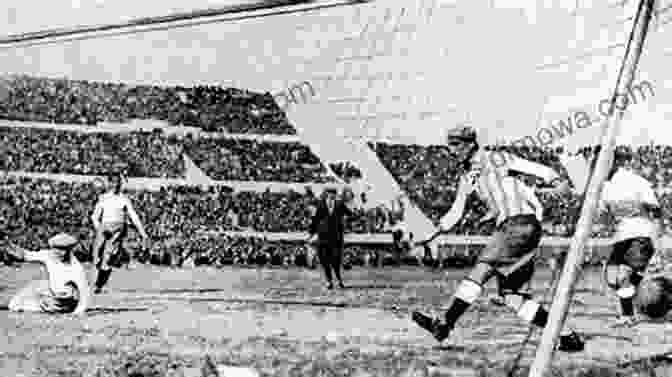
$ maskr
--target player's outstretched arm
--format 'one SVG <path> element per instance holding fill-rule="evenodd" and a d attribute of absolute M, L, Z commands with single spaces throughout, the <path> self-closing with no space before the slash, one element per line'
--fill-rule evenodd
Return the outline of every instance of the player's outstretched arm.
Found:
<path fill-rule="evenodd" d="M 551 183 L 555 180 L 562 177 L 553 169 L 540 163 L 533 162 L 518 156 L 510 156 L 507 160 L 509 169 L 522 173 L 535 176 L 541 178 L 547 183 Z"/>
<path fill-rule="evenodd" d="M 92 214 L 90 218 L 92 222 L 93 226 L 96 231 L 99 229 L 100 225 L 100 219 L 102 218 L 103 212 L 102 205 L 100 201 L 99 201 L 96 205 Z"/>
<path fill-rule="evenodd" d="M 144 241 L 147 243 L 149 242 L 149 237 L 145 230 L 145 229 L 140 218 L 132 205 L 129 200 L 129 202 L 126 207 L 129 216 L 134 226 L 140 234 Z"/>
<path fill-rule="evenodd" d="M 509 163 L 509 169 L 522 173 L 535 176 L 542 179 L 546 183 L 551 185 L 552 187 L 539 189 L 535 190 L 540 193 L 545 193 L 558 194 L 570 192 L 570 185 L 568 180 L 564 179 L 553 169 L 547 166 L 534 162 L 525 159 L 517 156 L 513 156 L 508 159 Z"/>
<path fill-rule="evenodd" d="M 455 200 L 452 205 L 450 210 L 440 219 L 439 224 L 438 231 L 426 240 L 417 242 L 418 246 L 420 244 L 431 242 L 441 233 L 447 232 L 451 229 L 460 221 L 463 216 L 466 205 L 467 199 L 474 189 L 474 185 L 468 177 L 463 176 L 460 181 Z"/>
<path fill-rule="evenodd" d="M 43 262 L 47 256 L 43 252 L 37 251 L 32 251 L 21 247 L 13 243 L 8 242 L 5 247 L 5 252 L 20 261 L 33 262 Z"/>

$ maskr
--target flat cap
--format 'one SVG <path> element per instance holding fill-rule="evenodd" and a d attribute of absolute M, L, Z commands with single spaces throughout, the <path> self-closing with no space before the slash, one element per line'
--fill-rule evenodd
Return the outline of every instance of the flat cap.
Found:
<path fill-rule="evenodd" d="M 329 185 L 323 188 L 325 189 L 323 191 L 326 193 L 333 193 L 337 194 L 339 191 L 339 187 L 334 185 Z"/>
<path fill-rule="evenodd" d="M 476 130 L 472 127 L 468 126 L 462 126 L 448 130 L 446 136 L 446 140 L 458 140 L 466 142 L 476 142 L 477 138 Z"/>
<path fill-rule="evenodd" d="M 51 248 L 62 249 L 67 249 L 72 247 L 76 245 L 79 241 L 74 237 L 66 233 L 60 233 L 48 239 L 48 244 Z"/>

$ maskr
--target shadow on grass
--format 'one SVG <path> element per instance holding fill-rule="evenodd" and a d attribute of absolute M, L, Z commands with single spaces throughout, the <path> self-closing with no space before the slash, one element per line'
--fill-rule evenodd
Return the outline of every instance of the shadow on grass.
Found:
<path fill-rule="evenodd" d="M 454 344 L 444 344 L 440 345 L 437 345 L 432 347 L 432 349 L 440 351 L 461 352 L 467 352 L 469 349 L 466 347 Z"/>
<path fill-rule="evenodd" d="M 589 341 L 593 340 L 597 338 L 604 338 L 623 341 L 629 342 L 633 341 L 631 337 L 624 336 L 605 333 L 591 332 L 582 332 L 581 334 L 585 341 Z"/>
<path fill-rule="evenodd" d="M 119 292 L 130 293 L 143 293 L 166 294 L 194 293 L 211 293 L 226 292 L 232 289 L 217 289 L 213 288 L 211 289 L 162 289 L 154 290 L 132 289 L 125 289 L 119 290 Z"/>
<path fill-rule="evenodd" d="M 345 286 L 345 290 L 360 290 L 391 289 L 400 290 L 404 288 L 402 285 L 396 285 L 374 284 L 346 284 Z"/>
<path fill-rule="evenodd" d="M 149 308 L 107 308 L 99 307 L 97 308 L 89 308 L 86 312 L 88 316 L 94 315 L 115 314 L 127 312 L 141 312 L 149 310 Z"/>
<path fill-rule="evenodd" d="M 137 312 L 146 311 L 150 308 L 90 308 L 85 312 L 89 315 L 93 315 L 112 314 L 127 312 Z M 0 311 L 9 311 L 9 307 L 6 305 L 0 305 Z"/>
<path fill-rule="evenodd" d="M 393 305 L 378 305 L 354 304 L 350 302 L 340 302 L 313 300 L 297 300 L 275 299 L 256 299 L 205 297 L 174 297 L 148 296 L 140 298 L 142 302 L 155 300 L 160 301 L 185 302 L 190 303 L 223 303 L 247 305 L 275 305 L 296 306 L 319 307 L 344 308 L 351 309 L 367 309 L 398 312 L 400 307 Z M 137 300 L 127 300 L 130 301 L 139 301 Z"/>
<path fill-rule="evenodd" d="M 572 318 L 573 317 L 579 317 L 597 319 L 607 320 L 610 319 L 615 319 L 619 316 L 618 315 L 614 313 L 576 313 L 575 312 L 571 313 Z"/>
<path fill-rule="evenodd" d="M 345 303 L 332 302 L 316 301 L 283 300 L 253 299 L 234 299 L 212 298 L 160 298 L 162 299 L 187 301 L 190 302 L 213 302 L 239 304 L 255 304 L 278 305 L 293 305 L 310 306 L 323 307 L 346 308 L 356 308 L 357 306 Z"/>

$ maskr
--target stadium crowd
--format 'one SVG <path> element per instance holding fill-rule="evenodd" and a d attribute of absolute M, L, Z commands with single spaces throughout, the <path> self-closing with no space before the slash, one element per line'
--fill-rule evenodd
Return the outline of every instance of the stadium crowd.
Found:
<path fill-rule="evenodd" d="M 171 178 L 184 176 L 185 166 L 181 155 L 186 154 L 211 178 L 218 180 L 318 183 L 329 181 L 324 166 L 308 147 L 297 143 L 284 143 L 222 137 L 165 136 L 161 131 L 112 134 L 15 127 L 0 127 L 0 170 L 99 175 L 108 173 L 111 166 L 121 167 L 129 177 Z M 152 119 L 165 121 L 171 124 L 197 127 L 205 131 L 254 134 L 296 134 L 285 115 L 270 95 L 212 86 L 168 87 L 120 84 L 22 76 L 9 76 L 4 81 L 8 95 L 0 98 L 0 119 L 95 126 L 99 122 L 125 123 L 133 119 Z M 262 263 L 286 264 L 299 263 L 307 255 L 303 246 L 286 242 L 267 242 L 263 239 L 211 236 L 208 232 L 246 229 L 264 232 L 305 232 L 317 198 L 312 192 L 238 192 L 222 187 L 209 189 L 184 186 L 128 193 L 146 225 L 156 248 L 182 262 L 190 255 L 197 261 L 212 263 Z M 101 189 L 94 184 L 56 182 L 39 179 L 3 177 L 0 181 L 0 229 L 26 247 L 37 248 L 56 231 L 68 231 L 87 241 L 93 237 L 89 216 Z M 443 146 L 369 144 L 413 201 L 434 223 L 449 209 L 455 194 L 458 170 Z M 662 191 L 672 180 L 672 146 L 650 145 L 631 150 L 636 156 L 633 167 L 654 182 L 660 193 L 667 227 L 671 227 L 672 194 Z M 540 199 L 545 206 L 546 234 L 565 236 L 573 233 L 572 227 L 580 204 L 578 196 L 568 194 L 562 197 L 542 195 Z M 381 206 L 367 211 L 360 211 L 348 225 L 347 232 L 362 233 L 389 232 L 394 223 L 393 214 Z M 558 157 L 563 151 L 524 147 L 492 146 L 487 148 L 507 151 L 550 166 L 565 174 Z M 485 212 L 485 203 L 475 202 L 454 233 L 472 235 L 491 234 L 493 223 L 480 224 L 479 219 Z M 362 173 L 346 162 L 329 165 L 339 177 L 356 177 Z M 375 259 L 375 249 L 348 247 L 350 258 Z M 593 236 L 609 236 L 611 229 L 597 226 L 593 231 Z M 593 149 L 585 148 L 579 152 L 589 158 Z M 537 185 L 531 177 L 521 177 L 529 183 Z"/>
<path fill-rule="evenodd" d="M 192 87 L 170 86 L 135 85 L 54 78 L 33 77 L 25 75 L 13 75 L 5 78 L 3 84 L 8 88 L 9 96 L 0 100 L 0 119 L 68 124 L 78 124 L 94 126 L 100 122 L 126 123 L 133 119 L 151 119 L 165 121 L 173 125 L 197 127 L 209 132 L 248 133 L 253 134 L 296 134 L 295 130 L 289 123 L 285 115 L 275 102 L 270 93 L 261 94 L 248 91 L 217 86 L 196 86 Z"/>
<path fill-rule="evenodd" d="M 0 151 L 0 170 L 89 175 L 105 175 L 112 166 L 120 168 L 130 177 L 177 178 L 184 176 L 185 166 L 182 156 L 185 152 L 207 175 L 216 180 L 295 182 L 326 182 L 334 180 L 326 176 L 326 169 L 308 147 L 294 142 L 272 142 L 247 139 L 194 137 L 190 135 L 166 134 L 161 130 L 120 133 L 96 132 L 81 132 L 32 127 L 0 127 L 0 141 L 4 146 Z"/>
<path fill-rule="evenodd" d="M 449 209 L 455 194 L 458 175 L 458 167 L 453 165 L 446 148 L 441 146 L 427 147 L 377 143 L 370 145 L 376 152 L 384 166 L 389 170 L 401 186 L 424 213 L 435 222 Z M 629 146 L 619 146 L 618 148 L 630 151 L 634 156 L 632 167 L 652 181 L 656 189 L 662 194 L 661 199 L 666 210 L 670 211 L 670 195 L 663 190 L 672 182 L 672 146 L 653 145 L 655 146 L 641 146 L 634 149 Z M 573 233 L 572 225 L 575 221 L 574 217 L 580 205 L 579 198 L 575 195 L 566 195 L 560 198 L 542 195 L 540 199 L 545 206 L 545 216 L 548 222 L 555 230 L 553 234 L 563 236 Z M 562 149 L 544 149 L 527 147 L 493 146 L 487 149 L 506 151 L 551 167 L 563 175 L 568 175 L 559 159 Z M 484 203 L 474 203 L 463 222 L 459 224 L 456 234 L 490 234 L 491 230 L 490 225 L 477 226 L 477 219 L 485 213 Z M 587 147 L 577 151 L 587 159 L 592 158 L 593 148 Z M 536 187 L 539 183 L 533 177 L 521 176 L 528 183 Z M 595 230 L 596 235 L 607 235 L 608 230 Z M 668 227 L 672 226 L 668 215 L 665 219 Z"/>
<path fill-rule="evenodd" d="M 346 161 L 344 162 L 333 163 L 329 164 L 330 169 L 340 178 L 345 180 L 350 179 L 357 179 L 362 178 L 362 174 L 360 170 L 350 162 Z"/>
<path fill-rule="evenodd" d="M 236 192 L 226 187 L 203 188 L 199 187 L 176 186 L 154 191 L 127 191 L 154 242 L 154 255 L 173 255 L 172 260 L 181 263 L 190 255 L 201 261 L 208 260 L 223 264 L 229 263 L 244 264 L 301 264 L 306 252 L 304 246 L 287 242 L 267 242 L 262 239 L 214 236 L 222 231 L 233 230 L 251 230 L 265 232 L 300 232 L 306 230 L 317 198 L 309 188 L 306 193 L 293 192 Z M 93 236 L 89 216 L 97 198 L 102 192 L 100 187 L 92 183 L 67 183 L 35 178 L 4 176 L 0 181 L 0 231 L 26 247 L 38 249 L 49 236 L 59 231 L 71 232 L 90 245 Z M 562 198 L 543 195 L 541 199 L 546 205 L 545 218 L 550 227 L 545 227 L 546 234 L 564 236 L 573 233 L 571 226 L 579 204 L 577 196 L 568 195 Z M 369 211 L 360 211 L 348 225 L 347 232 L 358 233 L 374 233 L 389 232 L 395 215 L 379 206 Z M 483 203 L 473 203 L 463 222 L 459 224 L 456 233 L 470 235 L 491 234 L 493 224 L 479 224 L 478 219 L 484 210 Z M 379 248 L 348 247 L 349 259 L 355 264 L 377 257 Z M 666 193 L 660 196 L 665 213 L 672 212 L 672 194 Z M 598 227 L 594 231 L 594 236 L 609 236 L 610 229 Z M 668 228 L 672 225 L 669 221 L 670 216 L 665 216 Z"/>
<path fill-rule="evenodd" d="M 175 186 L 153 191 L 126 191 L 144 222 L 151 237 L 155 240 L 169 240 L 173 238 L 183 238 L 190 239 L 193 234 L 203 231 L 221 231 L 246 229 L 265 232 L 294 232 L 307 230 L 309 219 L 309 214 L 317 199 L 313 192 L 301 193 L 292 191 L 280 193 L 268 191 L 260 193 L 243 191 L 239 192 L 220 186 L 207 189 L 199 187 Z M 36 178 L 6 176 L 0 179 L 0 218 L 4 219 L 0 231 L 5 231 L 34 248 L 40 246 L 39 242 L 60 229 L 74 234 L 84 239 L 89 239 L 91 226 L 89 217 L 98 197 L 102 192 L 100 187 L 93 183 L 68 183 Z M 385 231 L 385 212 L 377 208 L 366 212 L 360 210 L 353 222 L 349 223 L 348 231 L 358 233 L 376 233 Z"/>
<path fill-rule="evenodd" d="M 201 169 L 211 178 L 217 180 L 243 180 L 289 182 L 325 182 L 329 180 L 325 177 L 326 170 L 320 161 L 307 146 L 294 142 L 274 142 L 245 139 L 221 138 L 200 138 L 185 142 L 185 148 L 188 154 Z"/>
<path fill-rule="evenodd" d="M 183 146 L 175 136 L 166 137 L 156 132 L 108 133 L 83 133 L 40 128 L 0 127 L 0 142 L 3 146 L 0 152 L 0 170 L 11 171 L 22 171 L 42 173 L 77 174 L 86 175 L 105 175 L 112 165 L 121 168 L 131 177 L 175 178 L 184 176 Z"/>
<path fill-rule="evenodd" d="M 306 194 L 265 192 L 261 193 L 246 192 L 234 193 L 226 187 L 206 188 L 181 186 L 162 189 L 158 191 L 127 191 L 129 196 L 140 214 L 153 241 L 154 249 L 150 255 L 171 256 L 173 263 L 182 263 L 190 257 L 197 263 L 235 264 L 307 264 L 305 246 L 284 242 L 268 242 L 262 238 L 224 237 L 212 234 L 220 231 L 248 229 L 271 232 L 298 231 L 307 229 L 309 218 L 308 214 L 316 199 L 310 190 Z M 0 179 L 0 232 L 25 247 L 36 249 L 44 247 L 44 241 L 57 232 L 64 231 L 77 236 L 90 249 L 94 236 L 89 217 L 102 188 L 93 183 L 68 183 L 36 178 L 5 176 Z M 374 229 L 371 224 L 381 225 L 382 210 L 370 213 L 360 213 L 348 232 L 383 232 L 382 228 Z M 346 260 L 356 264 L 355 258 L 376 258 L 374 248 L 349 247 Z"/>

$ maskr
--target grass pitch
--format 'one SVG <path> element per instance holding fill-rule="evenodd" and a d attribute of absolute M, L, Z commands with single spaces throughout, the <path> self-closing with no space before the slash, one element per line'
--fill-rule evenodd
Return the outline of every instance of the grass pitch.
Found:
<path fill-rule="evenodd" d="M 0 369 L 3 376 L 186 376 L 197 374 L 206 353 L 217 363 L 253 367 L 265 376 L 403 376 L 410 370 L 426 370 L 433 376 L 506 376 L 530 329 L 505 308 L 493 305 L 485 296 L 462 318 L 446 345 L 441 346 L 409 320 L 410 311 L 418 309 L 431 312 L 443 309 L 466 270 L 433 271 L 420 267 L 374 269 L 358 268 L 345 272 L 347 290 L 325 291 L 321 270 L 291 269 L 204 268 L 176 269 L 140 265 L 132 269 L 115 270 L 106 293 L 94 297 L 92 307 L 84 318 L 0 312 Z M 642 323 L 632 329 L 611 329 L 608 324 L 617 316 L 617 302 L 603 291 L 597 270 L 585 270 L 577 287 L 568 321 L 587 337 L 587 351 L 577 354 L 556 353 L 553 376 L 649 376 L 653 373 L 672 373 L 659 354 L 672 347 L 672 326 L 668 323 Z M 0 266 L 0 305 L 6 305 L 13 294 L 27 282 L 42 275 L 38 267 L 25 264 L 18 268 Z M 536 298 L 550 298 L 551 272 L 539 269 L 532 285 Z M 523 376 L 534 355 L 541 332 L 535 330 L 523 352 L 520 369 L 514 375 Z M 490 286 L 486 295 L 495 293 Z M 88 267 L 92 280 L 94 272 Z"/>

